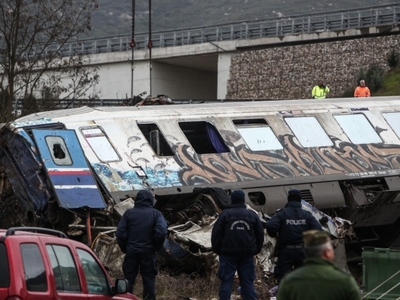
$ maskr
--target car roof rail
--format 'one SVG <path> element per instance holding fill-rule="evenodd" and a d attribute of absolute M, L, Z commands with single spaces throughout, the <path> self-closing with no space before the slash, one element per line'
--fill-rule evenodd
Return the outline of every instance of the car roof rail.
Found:
<path fill-rule="evenodd" d="M 48 234 L 57 236 L 63 238 L 68 238 L 66 234 L 60 231 L 46 228 L 36 227 L 12 227 L 8 229 L 5 235 L 6 236 L 15 235 L 16 232 L 19 231 L 33 232 L 40 233 Z"/>

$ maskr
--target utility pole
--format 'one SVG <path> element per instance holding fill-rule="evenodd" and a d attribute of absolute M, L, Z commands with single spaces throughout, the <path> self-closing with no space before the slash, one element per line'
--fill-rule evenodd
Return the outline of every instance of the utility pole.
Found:
<path fill-rule="evenodd" d="M 134 96 L 133 94 L 134 84 L 134 49 L 136 45 L 135 40 L 135 0 L 132 0 L 132 18 L 131 37 L 131 41 L 129 45 L 130 45 L 131 49 L 131 100 L 133 104 L 133 100 Z"/>
<path fill-rule="evenodd" d="M 131 41 L 129 45 L 130 45 L 131 49 L 131 100 L 133 103 L 134 93 L 133 95 L 134 85 L 134 49 L 136 45 L 135 38 L 135 0 L 132 0 L 132 18 Z M 148 41 L 147 46 L 149 50 L 149 72 L 150 90 L 149 95 L 153 94 L 152 93 L 152 49 L 153 45 L 152 40 L 152 23 L 151 14 L 152 6 L 151 0 L 149 0 L 149 37 Z"/>
<path fill-rule="evenodd" d="M 152 40 L 152 26 L 151 11 L 152 9 L 151 4 L 151 0 L 149 0 L 149 38 L 147 46 L 149 50 L 149 74 L 150 86 L 150 90 L 149 95 L 152 95 L 152 49 L 153 45 Z"/>

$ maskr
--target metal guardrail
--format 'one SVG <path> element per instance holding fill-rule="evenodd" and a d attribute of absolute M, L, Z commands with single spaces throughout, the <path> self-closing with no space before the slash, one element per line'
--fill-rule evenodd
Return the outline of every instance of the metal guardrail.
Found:
<path fill-rule="evenodd" d="M 325 13 L 318 13 L 288 17 L 251 21 L 240 22 L 213 26 L 166 31 L 152 32 L 152 41 L 153 47 L 157 48 L 187 45 L 228 40 L 245 39 L 291 35 L 329 31 L 336 31 L 345 30 L 353 28 L 363 28 L 387 25 L 396 25 L 400 23 L 400 4 L 392 4 L 373 7 L 343 11 L 337 11 Z M 130 49 L 131 35 L 85 40 L 67 43 L 61 48 L 57 45 L 52 45 L 46 50 L 54 52 L 60 50 L 61 56 L 82 55 L 132 50 Z M 149 40 L 149 34 L 141 33 L 135 36 L 136 49 L 142 49 L 146 48 Z"/>
<path fill-rule="evenodd" d="M 134 106 L 132 100 L 133 99 L 66 99 L 62 100 L 58 99 L 36 99 L 37 106 L 34 111 L 51 110 L 55 110 L 71 108 L 76 108 L 84 106 L 93 107 L 104 107 L 111 106 L 109 107 L 122 106 Z M 277 99 L 194 99 L 173 99 L 173 104 L 198 104 L 207 103 L 230 102 L 241 102 L 272 101 Z M 12 115 L 20 116 L 23 110 L 23 100 L 21 99 L 14 100 L 13 110 Z"/>

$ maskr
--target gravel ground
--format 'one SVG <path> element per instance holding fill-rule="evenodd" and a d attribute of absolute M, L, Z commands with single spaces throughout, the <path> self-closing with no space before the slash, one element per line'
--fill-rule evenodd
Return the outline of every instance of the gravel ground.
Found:
<path fill-rule="evenodd" d="M 165 271 L 160 271 L 156 279 L 156 294 L 158 300 L 217 300 L 220 281 L 215 274 L 212 275 L 208 278 L 203 278 L 195 274 L 188 275 L 184 274 L 176 276 L 171 275 Z M 257 276 L 255 283 L 256 290 L 259 296 L 258 300 L 268 300 L 272 298 L 268 291 L 275 286 L 275 282 L 272 276 L 271 277 L 264 275 L 260 272 Z M 136 285 L 134 289 L 135 294 L 141 299 L 142 293 L 142 280 L 140 276 L 138 276 Z M 233 291 L 231 299 L 241 299 L 240 294 L 237 290 L 239 286 L 239 280 L 235 279 Z M 118 278 L 123 278 L 122 273 L 111 274 L 113 279 Z"/>

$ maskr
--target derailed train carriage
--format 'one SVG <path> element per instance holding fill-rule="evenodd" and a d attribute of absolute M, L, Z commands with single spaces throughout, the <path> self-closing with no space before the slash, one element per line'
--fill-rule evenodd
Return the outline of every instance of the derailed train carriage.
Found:
<path fill-rule="evenodd" d="M 112 244 L 112 234 L 122 213 L 134 204 L 134 197 L 139 189 L 150 189 L 155 195 L 157 208 L 161 210 L 169 223 L 170 237 L 164 245 L 164 260 L 184 270 L 207 270 L 213 262 L 209 235 L 215 216 L 229 204 L 229 191 L 242 188 L 246 194 L 246 204 L 266 219 L 286 204 L 288 189 L 295 188 L 301 190 L 304 206 L 317 216 L 332 235 L 345 240 L 348 259 L 358 261 L 363 246 L 399 247 L 400 229 L 400 97 L 374 98 L 235 102 L 129 107 L 88 107 L 32 114 L 5 125 L 0 131 L 0 159 L 2 171 L 1 226 L 20 225 L 49 226 L 66 231 L 72 237 L 81 238 L 98 250 L 105 263 L 115 264 L 120 255 L 115 247 L 103 247 Z M 271 249 L 267 247 L 263 259 L 269 258 Z"/>

